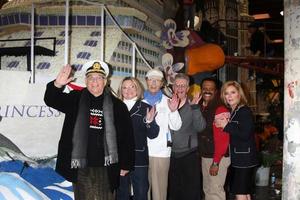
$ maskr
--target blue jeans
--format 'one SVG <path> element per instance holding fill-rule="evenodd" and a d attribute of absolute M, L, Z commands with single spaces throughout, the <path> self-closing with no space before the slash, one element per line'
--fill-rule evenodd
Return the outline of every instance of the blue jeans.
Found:
<path fill-rule="evenodd" d="M 133 197 L 134 200 L 147 200 L 147 194 L 149 186 L 148 179 L 148 167 L 135 167 L 135 169 L 131 172 L 125 176 L 121 176 L 120 179 L 120 185 L 118 189 L 117 190 L 117 200 L 129 200 L 130 198 L 130 183 L 131 185 L 132 183 L 134 196 Z"/>

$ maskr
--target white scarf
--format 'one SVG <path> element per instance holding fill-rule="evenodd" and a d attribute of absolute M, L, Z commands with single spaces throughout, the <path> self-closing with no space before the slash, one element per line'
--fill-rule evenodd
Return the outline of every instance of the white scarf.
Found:
<path fill-rule="evenodd" d="M 135 97 L 131 99 L 124 99 L 123 101 L 126 105 L 129 111 L 130 111 L 136 102 L 137 101 L 137 97 Z"/>

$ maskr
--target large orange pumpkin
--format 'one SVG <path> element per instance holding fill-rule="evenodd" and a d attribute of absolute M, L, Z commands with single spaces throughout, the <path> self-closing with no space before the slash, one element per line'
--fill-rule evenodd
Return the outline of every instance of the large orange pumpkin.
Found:
<path fill-rule="evenodd" d="M 224 65 L 225 60 L 225 56 L 223 51 L 220 46 L 219 46 L 215 44 L 207 43 L 205 44 L 195 48 L 187 49 L 185 53 L 187 75 L 193 75 L 200 72 L 212 71 L 217 69 Z"/>

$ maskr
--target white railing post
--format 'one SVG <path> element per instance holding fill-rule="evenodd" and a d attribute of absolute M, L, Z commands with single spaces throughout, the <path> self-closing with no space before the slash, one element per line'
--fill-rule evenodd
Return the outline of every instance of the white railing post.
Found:
<path fill-rule="evenodd" d="M 133 50 L 132 54 L 133 52 L 132 57 L 132 77 L 135 77 L 136 63 L 136 44 L 134 43 L 132 43 Z"/>
<path fill-rule="evenodd" d="M 65 11 L 65 46 L 64 53 L 65 51 L 64 60 L 64 65 L 67 65 L 69 61 L 69 0 L 66 0 Z"/>
<path fill-rule="evenodd" d="M 128 36 L 116 21 L 113 17 L 109 10 L 104 4 L 95 2 L 91 2 L 87 0 L 80 0 L 82 1 L 92 5 L 96 5 L 101 6 L 101 27 L 102 25 L 101 34 L 101 60 L 104 60 L 104 31 L 104 14 L 106 14 L 123 34 L 124 35 L 126 39 L 130 41 L 132 45 L 134 50 L 133 55 L 133 64 L 132 75 L 135 76 L 136 61 L 135 63 L 136 52 L 135 51 L 140 55 L 141 59 L 145 62 L 146 66 L 150 69 L 152 69 L 151 65 L 148 63 L 144 56 L 137 47 L 135 42 Z"/>
<path fill-rule="evenodd" d="M 105 12 L 104 5 L 101 5 L 101 49 L 100 60 L 103 61 L 104 61 L 104 45 L 105 47 L 104 42 L 104 32 L 105 26 L 104 28 L 105 22 L 104 18 L 105 16 Z"/>
<path fill-rule="evenodd" d="M 31 52 L 30 61 L 31 67 L 30 65 L 31 72 L 31 76 L 30 83 L 35 83 L 35 70 L 34 63 L 35 65 L 34 60 L 34 18 L 35 20 L 34 15 L 34 3 L 32 3 L 31 10 Z"/>

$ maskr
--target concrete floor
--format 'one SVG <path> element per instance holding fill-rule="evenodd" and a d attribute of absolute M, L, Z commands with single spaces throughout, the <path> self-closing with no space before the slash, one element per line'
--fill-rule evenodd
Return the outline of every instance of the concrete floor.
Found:
<path fill-rule="evenodd" d="M 265 187 L 256 187 L 256 191 L 255 198 L 253 199 L 258 200 L 280 200 L 281 198 L 281 190 L 275 188 Z M 276 192 L 279 192 L 279 194 L 276 194 Z"/>
<path fill-rule="evenodd" d="M 267 186 L 265 187 L 259 187 L 257 186 L 255 190 L 255 193 L 253 197 L 253 200 L 281 200 L 281 191 L 280 189 L 280 194 L 276 194 L 275 192 L 275 188 L 271 188 Z M 234 200 L 234 196 L 232 195 L 231 194 L 228 200 Z"/>

